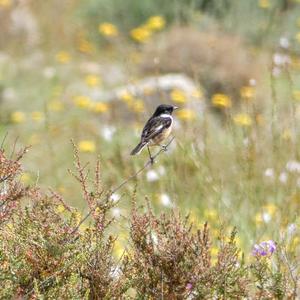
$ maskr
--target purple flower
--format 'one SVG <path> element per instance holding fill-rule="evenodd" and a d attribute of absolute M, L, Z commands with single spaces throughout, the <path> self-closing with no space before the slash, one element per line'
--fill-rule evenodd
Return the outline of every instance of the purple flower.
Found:
<path fill-rule="evenodd" d="M 190 291 L 192 290 L 193 286 L 191 283 L 189 283 L 186 285 L 186 289 Z"/>
<path fill-rule="evenodd" d="M 276 245 L 274 241 L 270 240 L 268 241 L 264 241 L 259 244 L 255 244 L 252 251 L 252 254 L 257 257 L 264 256 L 270 256 L 274 253 L 276 249 Z"/>

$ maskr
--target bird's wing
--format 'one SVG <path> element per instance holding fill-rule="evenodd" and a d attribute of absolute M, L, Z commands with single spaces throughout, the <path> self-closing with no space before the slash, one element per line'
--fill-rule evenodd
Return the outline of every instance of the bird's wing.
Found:
<path fill-rule="evenodd" d="M 159 117 L 150 118 L 146 124 L 142 132 L 141 140 L 147 142 L 154 137 L 159 134 L 165 129 L 169 127 L 172 123 L 172 117 L 168 118 L 157 116 Z"/>

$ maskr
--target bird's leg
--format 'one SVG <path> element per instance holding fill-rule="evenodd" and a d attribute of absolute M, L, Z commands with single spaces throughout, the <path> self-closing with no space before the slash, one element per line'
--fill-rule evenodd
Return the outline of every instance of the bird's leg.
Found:
<path fill-rule="evenodd" d="M 152 156 L 148 145 L 147 144 L 147 150 L 148 148 L 149 157 L 152 165 L 154 162 L 154 160 Z"/>
<path fill-rule="evenodd" d="M 168 149 L 168 147 L 173 140 L 174 138 L 173 136 L 169 142 L 166 143 L 168 144 L 163 145 L 159 144 L 159 145 L 162 149 L 162 150 L 166 152 Z"/>

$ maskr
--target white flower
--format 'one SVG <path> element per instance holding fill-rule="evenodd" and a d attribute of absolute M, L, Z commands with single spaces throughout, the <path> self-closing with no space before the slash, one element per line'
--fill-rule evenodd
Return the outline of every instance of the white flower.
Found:
<path fill-rule="evenodd" d="M 158 180 L 159 178 L 159 177 L 158 173 L 154 170 L 150 170 L 146 173 L 147 181 L 149 182 L 153 182 Z"/>
<path fill-rule="evenodd" d="M 157 235 L 153 232 L 152 231 L 151 236 L 152 240 L 155 245 L 159 244 L 158 243 L 158 240 Z"/>
<path fill-rule="evenodd" d="M 280 66 L 290 63 L 290 59 L 289 56 L 278 53 L 275 53 L 273 56 L 273 61 L 275 65 Z"/>
<path fill-rule="evenodd" d="M 121 212 L 120 208 L 114 207 L 116 208 L 112 208 L 112 214 L 115 218 L 119 218 L 121 216 Z"/>
<path fill-rule="evenodd" d="M 272 70 L 272 74 L 274 77 L 278 77 L 281 73 L 281 69 L 278 67 L 274 67 Z"/>
<path fill-rule="evenodd" d="M 118 266 L 114 267 L 112 267 L 110 274 L 112 277 L 117 278 L 122 274 L 121 268 Z"/>
<path fill-rule="evenodd" d="M 291 236 L 294 234 L 297 228 L 296 224 L 294 223 L 292 223 L 288 225 L 287 230 L 288 235 Z"/>
<path fill-rule="evenodd" d="M 249 81 L 250 86 L 256 86 L 257 83 L 255 79 L 253 78 L 252 77 Z"/>
<path fill-rule="evenodd" d="M 16 99 L 16 93 L 14 89 L 12 88 L 6 88 L 2 91 L 2 95 L 3 99 L 8 100 L 12 100 Z"/>
<path fill-rule="evenodd" d="M 0 196 L 6 196 L 8 193 L 8 186 L 5 180 L 3 183 L 3 185 L 0 189 Z"/>
<path fill-rule="evenodd" d="M 290 172 L 295 172 L 300 173 L 300 163 L 297 161 L 288 161 L 286 165 L 286 169 Z"/>
<path fill-rule="evenodd" d="M 119 194 L 115 193 L 113 193 L 110 198 L 111 201 L 115 202 L 119 201 L 119 200 L 121 197 Z"/>
<path fill-rule="evenodd" d="M 164 167 L 163 166 L 159 166 L 157 169 L 158 172 L 160 176 L 161 176 L 165 175 L 166 171 Z"/>
<path fill-rule="evenodd" d="M 270 214 L 266 212 L 265 211 L 262 215 L 262 218 L 265 223 L 269 223 L 270 222 L 272 218 Z"/>
<path fill-rule="evenodd" d="M 281 172 L 280 176 L 279 177 L 279 181 L 282 183 L 286 183 L 288 178 L 288 174 L 285 172 Z"/>
<path fill-rule="evenodd" d="M 250 142 L 249 143 L 249 138 L 244 138 L 243 141 L 244 146 L 247 147 L 248 147 Z"/>
<path fill-rule="evenodd" d="M 111 141 L 116 130 L 113 126 L 106 126 L 101 129 L 101 134 L 105 140 L 110 141 Z"/>
<path fill-rule="evenodd" d="M 48 79 L 50 79 L 54 77 L 56 73 L 56 69 L 53 67 L 48 67 L 44 68 L 43 72 L 43 76 Z"/>
<path fill-rule="evenodd" d="M 273 56 L 273 61 L 275 65 L 281 65 L 282 63 L 282 55 L 278 53 L 275 53 Z"/>
<path fill-rule="evenodd" d="M 280 46 L 285 49 L 289 48 L 290 43 L 289 42 L 288 38 L 284 37 L 281 37 L 279 41 Z"/>
<path fill-rule="evenodd" d="M 165 193 L 162 193 L 160 196 L 160 200 L 162 205 L 166 207 L 172 207 L 173 205 L 169 195 Z"/>
<path fill-rule="evenodd" d="M 265 176 L 271 178 L 275 177 L 274 176 L 274 169 L 272 168 L 267 168 L 264 173 Z"/>

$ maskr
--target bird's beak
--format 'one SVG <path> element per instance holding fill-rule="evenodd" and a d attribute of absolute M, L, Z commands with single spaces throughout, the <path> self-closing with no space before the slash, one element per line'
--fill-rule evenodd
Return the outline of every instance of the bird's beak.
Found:
<path fill-rule="evenodd" d="M 176 106 L 173 106 L 173 110 L 176 110 L 180 108 Z"/>

